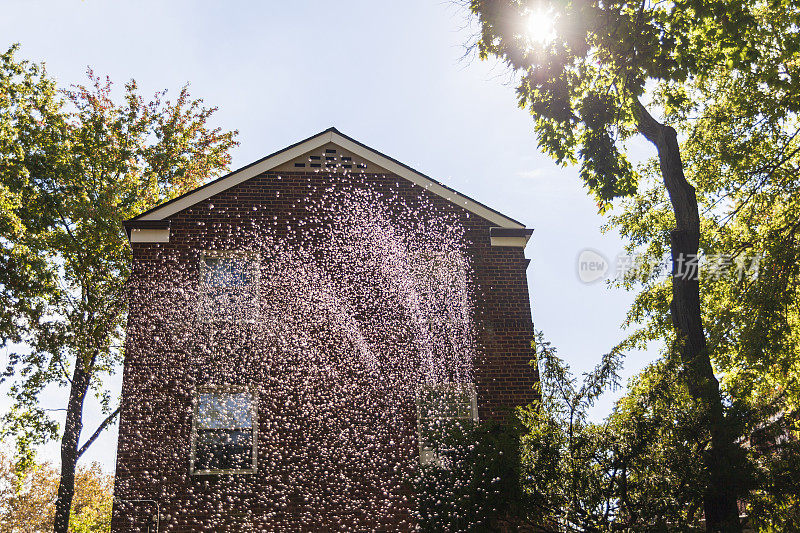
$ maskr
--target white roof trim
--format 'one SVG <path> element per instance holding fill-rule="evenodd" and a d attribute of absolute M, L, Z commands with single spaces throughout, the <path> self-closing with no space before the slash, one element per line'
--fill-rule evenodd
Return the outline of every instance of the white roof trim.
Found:
<path fill-rule="evenodd" d="M 335 131 L 328 130 L 311 138 L 241 170 L 164 205 L 136 218 L 136 220 L 162 220 L 262 173 L 270 170 L 305 154 L 326 144 L 332 143 L 385 169 L 491 222 L 502 228 L 525 228 L 523 225 L 488 208 L 379 153 L 361 145 Z"/>
<path fill-rule="evenodd" d="M 170 235 L 170 228 L 162 229 L 148 229 L 132 228 L 129 240 L 132 244 L 137 242 L 150 243 L 157 242 L 164 243 L 168 243 Z"/>
<path fill-rule="evenodd" d="M 523 228 L 525 226 L 507 218 L 464 196 L 433 181 L 427 177 L 411 170 L 382 155 L 367 149 L 336 132 L 331 132 L 331 142 L 382 167 L 391 172 L 410 181 L 415 184 L 479 216 L 496 224 L 500 227 L 511 228 Z"/>
<path fill-rule="evenodd" d="M 500 237 L 490 236 L 490 242 L 491 246 L 502 247 L 516 247 L 525 248 L 529 240 L 530 236 L 518 237 Z"/>

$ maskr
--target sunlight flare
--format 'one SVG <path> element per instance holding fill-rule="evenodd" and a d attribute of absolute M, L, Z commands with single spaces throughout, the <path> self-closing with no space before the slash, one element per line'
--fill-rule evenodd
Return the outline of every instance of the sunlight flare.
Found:
<path fill-rule="evenodd" d="M 555 29 L 555 23 L 556 17 L 552 10 L 539 10 L 529 13 L 525 27 L 527 37 L 531 43 L 546 45 L 554 39 L 556 34 Z"/>

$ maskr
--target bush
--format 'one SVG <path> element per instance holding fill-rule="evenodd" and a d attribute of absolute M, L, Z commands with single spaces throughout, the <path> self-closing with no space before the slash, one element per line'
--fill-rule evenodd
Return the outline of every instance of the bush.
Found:
<path fill-rule="evenodd" d="M 420 531 L 450 532 L 463 531 L 496 531 L 511 523 L 522 498 L 519 481 L 519 443 L 520 427 L 515 421 L 504 424 L 490 422 L 481 424 L 463 423 L 444 428 L 436 443 L 436 460 L 420 466 L 414 484 L 417 501 L 417 520 Z"/>

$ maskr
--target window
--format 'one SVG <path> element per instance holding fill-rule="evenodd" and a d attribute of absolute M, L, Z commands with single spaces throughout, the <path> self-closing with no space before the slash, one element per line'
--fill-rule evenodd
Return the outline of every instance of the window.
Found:
<path fill-rule="evenodd" d="M 474 325 L 467 258 L 458 252 L 434 251 L 427 250 L 412 255 L 409 262 L 409 274 L 417 300 L 415 311 L 418 317 L 415 326 L 422 328 L 427 337 L 427 347 L 435 357 L 422 357 L 423 375 L 444 379 L 456 380 L 467 375 L 463 370 L 470 367 L 475 356 L 474 349 Z"/>
<path fill-rule="evenodd" d="M 417 394 L 417 425 L 420 456 L 420 461 L 423 465 L 436 464 L 442 465 L 447 449 L 441 442 L 450 432 L 460 427 L 465 428 L 470 424 L 478 421 L 477 400 L 475 389 L 472 384 L 462 383 L 443 383 L 441 384 L 425 384 L 420 387 Z"/>
<path fill-rule="evenodd" d="M 258 289 L 259 265 L 256 255 L 233 251 L 203 252 L 200 267 L 200 304 L 198 310 L 202 321 L 231 320 L 252 321 L 257 318 L 259 307 Z"/>
<path fill-rule="evenodd" d="M 248 390 L 204 390 L 195 395 L 191 464 L 191 471 L 195 474 L 240 473 L 253 473 L 256 469 L 257 412 L 253 396 Z"/>
<path fill-rule="evenodd" d="M 446 253 L 426 251 L 415 255 L 410 263 L 411 275 L 417 289 L 428 311 L 429 321 L 440 324 L 451 324 L 460 322 L 465 318 L 461 315 L 468 304 L 469 295 L 468 284 L 468 270 L 466 258 L 458 253 Z"/>

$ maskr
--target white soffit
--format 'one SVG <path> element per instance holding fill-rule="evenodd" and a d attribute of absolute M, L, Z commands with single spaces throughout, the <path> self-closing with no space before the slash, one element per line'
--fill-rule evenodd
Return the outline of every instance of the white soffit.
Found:
<path fill-rule="evenodd" d="M 170 229 L 132 228 L 129 239 L 131 243 L 141 242 L 146 243 L 169 243 Z"/>
<path fill-rule="evenodd" d="M 458 193 L 415 171 L 333 130 L 327 130 L 319 134 L 220 179 L 141 215 L 133 220 L 146 221 L 162 220 L 258 175 L 273 169 L 298 158 L 329 143 L 334 144 L 398 176 L 406 179 L 430 192 L 439 196 L 458 206 L 503 228 L 525 228 L 523 225 L 471 199 Z"/>
<path fill-rule="evenodd" d="M 504 247 L 519 247 L 523 248 L 526 246 L 530 236 L 510 237 L 500 237 L 490 236 L 490 242 L 491 246 Z"/>

